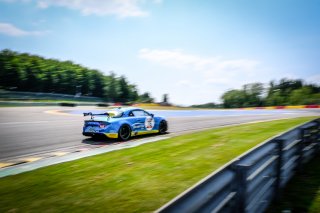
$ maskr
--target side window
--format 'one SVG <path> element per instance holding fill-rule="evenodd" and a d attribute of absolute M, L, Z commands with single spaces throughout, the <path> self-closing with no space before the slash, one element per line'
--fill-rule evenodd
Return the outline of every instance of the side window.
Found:
<path fill-rule="evenodd" d="M 144 111 L 142 112 L 144 112 L 144 116 L 150 116 L 150 114 L 148 112 Z"/>
<path fill-rule="evenodd" d="M 145 116 L 145 115 L 144 111 L 140 110 L 134 110 L 133 112 L 132 110 L 133 115 L 137 117 L 144 116 Z"/>

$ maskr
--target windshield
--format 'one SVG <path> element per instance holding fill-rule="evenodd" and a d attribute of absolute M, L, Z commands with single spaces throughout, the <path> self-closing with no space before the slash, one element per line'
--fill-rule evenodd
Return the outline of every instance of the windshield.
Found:
<path fill-rule="evenodd" d="M 119 110 L 114 110 L 106 112 L 109 114 L 111 118 L 119 118 L 123 116 L 123 111 Z"/>

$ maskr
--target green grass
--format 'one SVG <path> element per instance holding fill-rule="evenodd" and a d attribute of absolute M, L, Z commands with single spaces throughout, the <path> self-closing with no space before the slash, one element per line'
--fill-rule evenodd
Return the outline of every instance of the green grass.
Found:
<path fill-rule="evenodd" d="M 312 119 L 311 117 L 251 124 L 215 129 L 176 137 L 154 143 L 147 144 L 137 147 L 103 154 L 57 165 L 52 166 L 21 174 L 0 179 L 0 212 L 127 212 L 148 212 L 153 211 L 221 166 L 254 146 L 267 139 L 292 127 Z"/>
<path fill-rule="evenodd" d="M 302 168 L 304 169 L 293 178 L 286 187 L 282 194 L 281 199 L 273 204 L 269 209 L 268 213 L 272 213 L 281 212 L 284 210 L 289 210 L 294 213 L 295 212 L 300 212 L 319 213 L 320 211 L 320 156 L 318 156 Z"/>

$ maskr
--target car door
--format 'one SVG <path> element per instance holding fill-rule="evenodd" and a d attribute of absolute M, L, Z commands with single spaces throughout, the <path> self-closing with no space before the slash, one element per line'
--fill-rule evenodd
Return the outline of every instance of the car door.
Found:
<path fill-rule="evenodd" d="M 133 131 L 136 132 L 146 131 L 145 124 L 144 125 L 146 117 L 143 110 L 132 110 L 129 114 L 130 119 L 132 124 Z"/>

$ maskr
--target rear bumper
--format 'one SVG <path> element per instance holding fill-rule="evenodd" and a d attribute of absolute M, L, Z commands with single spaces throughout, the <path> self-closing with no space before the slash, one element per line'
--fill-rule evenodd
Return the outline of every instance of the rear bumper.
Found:
<path fill-rule="evenodd" d="M 90 132 L 83 132 L 82 134 L 85 136 L 92 136 L 90 137 L 95 136 L 105 136 L 109 138 L 118 138 L 118 133 L 106 133 Z"/>
<path fill-rule="evenodd" d="M 90 133 L 92 132 L 83 132 L 82 134 L 85 136 L 101 136 L 106 135 L 104 133 L 100 133 L 94 132 Z"/>
<path fill-rule="evenodd" d="M 103 134 L 109 138 L 118 138 L 118 133 L 105 133 Z"/>

